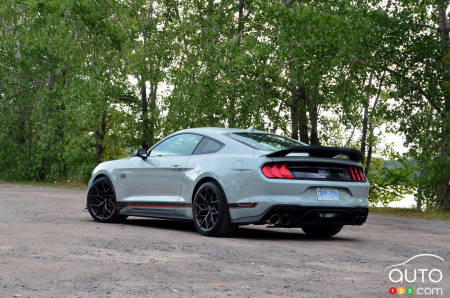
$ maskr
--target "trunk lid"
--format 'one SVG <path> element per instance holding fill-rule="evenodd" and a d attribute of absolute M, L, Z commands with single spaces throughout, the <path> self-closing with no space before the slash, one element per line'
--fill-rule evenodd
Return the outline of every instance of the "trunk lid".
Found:
<path fill-rule="evenodd" d="M 267 178 L 286 178 L 304 180 L 340 181 L 351 182 L 365 182 L 366 180 L 361 164 L 362 156 L 358 150 L 336 147 L 314 146 L 300 146 L 269 153 L 263 154 L 271 160 L 262 165 L 263 173 Z M 286 167 L 291 173 L 290 176 L 284 172 Z M 281 177 L 277 176 L 281 169 Z"/>

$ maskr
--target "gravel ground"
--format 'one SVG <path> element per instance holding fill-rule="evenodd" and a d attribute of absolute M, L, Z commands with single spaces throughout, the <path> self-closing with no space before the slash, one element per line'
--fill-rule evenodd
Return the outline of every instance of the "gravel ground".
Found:
<path fill-rule="evenodd" d="M 364 226 L 346 226 L 338 236 L 329 240 L 315 240 L 307 238 L 300 229 L 280 229 L 252 226 L 242 227 L 234 238 L 212 238 L 200 236 L 191 223 L 129 217 L 125 224 L 102 224 L 95 222 L 83 211 L 86 191 L 60 188 L 0 184 L 0 297 L 122 297 L 126 296 L 171 297 L 216 297 L 227 296 L 250 297 L 378 297 L 389 296 L 388 289 L 393 285 L 388 279 L 385 266 L 400 263 L 417 254 L 425 253 L 437 254 L 447 260 L 439 264 L 444 274 L 444 280 L 440 283 L 445 297 L 450 297 L 450 260 L 450 222 L 431 221 L 382 216 L 370 216 Z"/>

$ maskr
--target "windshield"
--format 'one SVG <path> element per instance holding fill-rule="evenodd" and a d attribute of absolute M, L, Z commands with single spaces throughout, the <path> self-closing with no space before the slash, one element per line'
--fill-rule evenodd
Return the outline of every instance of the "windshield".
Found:
<path fill-rule="evenodd" d="M 289 148 L 295 146 L 304 146 L 305 144 L 283 136 L 273 134 L 263 133 L 254 133 L 241 132 L 237 133 L 231 133 L 230 136 L 235 139 L 249 146 L 258 150 L 269 151 L 277 151 Z"/>

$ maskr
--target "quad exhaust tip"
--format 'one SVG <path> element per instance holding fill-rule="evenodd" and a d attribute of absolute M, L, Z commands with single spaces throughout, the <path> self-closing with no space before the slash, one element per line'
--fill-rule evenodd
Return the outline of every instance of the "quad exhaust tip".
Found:
<path fill-rule="evenodd" d="M 282 216 L 279 214 L 274 214 L 270 216 L 270 217 L 267 221 L 267 223 L 276 226 L 288 226 L 292 224 L 293 219 L 291 214 L 285 214 Z"/>
<path fill-rule="evenodd" d="M 281 221 L 281 216 L 278 214 L 274 214 L 269 218 L 268 223 L 274 225 L 279 225 Z"/>
<path fill-rule="evenodd" d="M 281 223 L 281 225 L 286 226 L 290 225 L 292 222 L 292 216 L 290 214 L 286 214 L 282 216 L 280 221 Z"/>

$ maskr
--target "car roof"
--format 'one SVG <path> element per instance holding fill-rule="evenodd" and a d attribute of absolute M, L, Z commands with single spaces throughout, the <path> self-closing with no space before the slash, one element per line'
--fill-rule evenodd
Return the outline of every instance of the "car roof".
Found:
<path fill-rule="evenodd" d="M 196 128 L 191 128 L 177 131 L 173 133 L 151 147 L 156 146 L 165 139 L 169 138 L 176 135 L 186 133 L 190 133 L 202 135 L 210 137 L 215 139 L 226 144 L 230 144 L 230 142 L 236 144 L 240 144 L 246 148 L 250 150 L 254 150 L 254 148 L 235 139 L 227 137 L 226 135 L 232 133 L 245 133 L 264 134 L 268 134 L 273 135 L 273 133 L 262 131 L 255 130 L 251 127 L 248 129 L 229 128 L 217 127 L 200 127 Z M 301 142 L 304 145 L 308 145 Z"/>
<path fill-rule="evenodd" d="M 255 133 L 259 133 L 268 134 L 268 132 L 262 131 L 244 129 L 232 128 L 211 127 L 201 127 L 197 128 L 193 128 L 181 130 L 176 132 L 177 133 L 194 133 L 212 135 L 216 135 L 220 134 L 220 135 L 229 133 L 244 132 Z"/>

